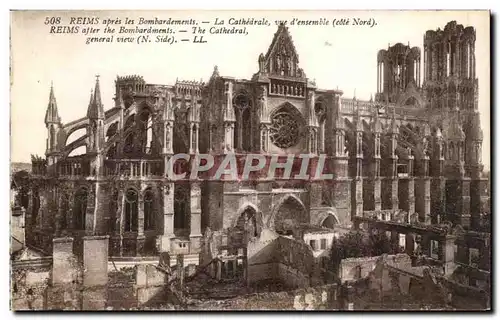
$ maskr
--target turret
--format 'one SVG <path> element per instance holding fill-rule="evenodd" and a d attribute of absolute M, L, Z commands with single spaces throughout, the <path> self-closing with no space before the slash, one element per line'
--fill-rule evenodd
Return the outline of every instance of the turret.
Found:
<path fill-rule="evenodd" d="M 89 126 L 87 130 L 87 133 L 89 137 L 89 152 L 93 153 L 100 152 L 104 145 L 104 112 L 103 105 L 101 99 L 100 87 L 99 80 L 99 76 L 97 76 L 96 81 L 95 88 L 88 107 L 87 116 L 89 120 Z"/>
<path fill-rule="evenodd" d="M 57 103 L 55 97 L 53 85 L 51 85 L 48 104 L 45 116 L 45 124 L 48 131 L 48 137 L 47 141 L 46 154 L 48 155 L 55 152 L 59 151 L 58 143 L 58 139 L 59 131 L 61 127 L 61 119 L 58 113 Z"/>

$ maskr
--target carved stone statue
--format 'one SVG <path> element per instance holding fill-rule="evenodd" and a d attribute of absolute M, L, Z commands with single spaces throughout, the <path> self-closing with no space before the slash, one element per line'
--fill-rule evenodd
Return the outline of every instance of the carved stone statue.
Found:
<path fill-rule="evenodd" d="M 263 117 L 261 118 L 266 117 L 267 111 L 267 87 L 262 85 L 259 97 L 260 109 L 260 116 Z"/>

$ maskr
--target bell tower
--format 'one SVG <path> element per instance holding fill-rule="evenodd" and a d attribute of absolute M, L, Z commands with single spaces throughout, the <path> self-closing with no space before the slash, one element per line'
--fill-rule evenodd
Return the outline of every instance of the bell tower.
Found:
<path fill-rule="evenodd" d="M 418 89 L 421 81 L 420 72 L 421 57 L 420 50 L 417 46 L 412 48 L 408 45 L 404 45 L 400 42 L 392 46 L 389 46 L 387 50 L 379 50 L 377 58 L 377 90 L 376 101 L 383 101 L 391 103 L 395 103 L 403 92 L 404 93 L 409 83 L 413 82 Z"/>

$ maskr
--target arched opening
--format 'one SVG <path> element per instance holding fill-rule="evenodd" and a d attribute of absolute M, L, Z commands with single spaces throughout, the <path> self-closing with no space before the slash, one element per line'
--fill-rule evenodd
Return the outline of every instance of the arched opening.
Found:
<path fill-rule="evenodd" d="M 188 219 L 189 213 L 189 209 L 190 193 L 189 186 L 181 184 L 176 184 L 174 194 L 174 231 L 178 233 L 182 233 L 189 228 L 189 223 Z"/>
<path fill-rule="evenodd" d="M 295 198 L 290 196 L 279 207 L 274 220 L 274 228 L 277 233 L 283 235 L 292 235 L 295 227 L 302 222 L 306 216 L 305 208 L 300 201 Z"/>
<path fill-rule="evenodd" d="M 136 190 L 132 189 L 128 189 L 126 193 L 125 200 L 125 223 L 124 230 L 130 232 L 130 231 L 134 232 L 138 231 L 138 194 Z"/>
<path fill-rule="evenodd" d="M 190 142 L 189 138 L 190 134 L 190 128 L 188 124 L 188 120 L 189 108 L 176 107 L 174 114 L 175 116 L 175 120 L 173 134 L 173 149 L 174 153 L 189 153 L 189 146 Z"/>
<path fill-rule="evenodd" d="M 247 207 L 241 214 L 238 218 L 236 225 L 236 231 L 242 233 L 249 238 L 253 237 L 257 237 L 259 233 L 257 226 L 257 214 L 253 207 Z"/>
<path fill-rule="evenodd" d="M 76 230 L 85 230 L 85 224 L 87 207 L 88 195 L 88 190 L 85 188 L 81 188 L 75 195 L 75 200 L 73 212 L 73 228 Z"/>
<path fill-rule="evenodd" d="M 77 140 L 81 138 L 86 135 L 87 131 L 85 126 L 82 127 L 77 129 L 69 132 L 71 133 L 67 136 L 65 145 L 68 145 Z"/>
<path fill-rule="evenodd" d="M 330 229 L 334 229 L 338 222 L 336 218 L 333 214 L 330 213 L 323 221 L 321 225 L 321 227 Z"/>
<path fill-rule="evenodd" d="M 141 148 L 141 152 L 144 154 L 151 154 L 153 147 L 153 121 L 151 113 L 148 108 L 143 108 L 139 116 L 140 123 L 138 132 Z"/>
<path fill-rule="evenodd" d="M 246 93 L 241 93 L 235 97 L 233 104 L 234 111 L 236 120 L 233 136 L 235 149 L 243 151 L 251 151 L 251 125 L 252 121 L 251 116 L 251 101 Z"/>
<path fill-rule="evenodd" d="M 155 226 L 155 219 L 154 200 L 155 198 L 153 190 L 151 188 L 147 188 L 144 194 L 144 229 L 147 230 L 154 230 Z"/>
<path fill-rule="evenodd" d="M 72 149 L 68 155 L 68 157 L 73 157 L 83 155 L 87 153 L 87 146 L 85 145 L 83 145 L 76 148 Z"/>
<path fill-rule="evenodd" d="M 117 134 L 118 126 L 118 122 L 113 122 L 109 127 L 106 132 L 106 141 L 107 141 L 113 137 Z"/>

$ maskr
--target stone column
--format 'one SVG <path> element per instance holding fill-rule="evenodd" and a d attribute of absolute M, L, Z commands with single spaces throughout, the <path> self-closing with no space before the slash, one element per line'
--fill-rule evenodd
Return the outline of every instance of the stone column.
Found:
<path fill-rule="evenodd" d="M 459 199 L 459 206 L 460 222 L 462 226 L 466 227 L 470 226 L 471 219 L 470 202 L 471 202 L 470 195 L 470 178 L 465 177 L 464 176 L 460 182 L 461 185 Z"/>
<path fill-rule="evenodd" d="M 430 182 L 430 177 L 418 177 L 415 182 L 415 197 L 416 201 L 415 208 L 417 213 L 419 217 L 419 221 L 427 224 L 431 224 L 431 205 Z"/>
<path fill-rule="evenodd" d="M 353 211 L 353 216 L 359 217 L 363 216 L 363 178 L 358 176 L 353 179 L 352 184 L 352 194 L 351 194 L 353 201 L 352 209 Z"/>
<path fill-rule="evenodd" d="M 136 242 L 136 255 L 139 256 L 143 254 L 144 248 L 145 239 L 144 230 L 144 199 L 142 191 L 141 191 L 138 197 L 138 228 Z M 142 187 L 141 190 L 143 189 Z"/>
<path fill-rule="evenodd" d="M 107 295 L 108 269 L 108 246 L 109 236 L 87 236 L 83 238 L 84 244 L 83 271 L 84 269 L 83 277 L 82 310 L 102 310 L 106 307 Z"/>
<path fill-rule="evenodd" d="M 199 252 L 200 248 L 200 240 L 202 236 L 201 231 L 201 190 L 199 181 L 193 181 L 190 188 L 191 196 L 190 211 L 191 215 L 190 232 L 190 243 L 191 241 L 190 249 L 191 253 L 195 253 Z"/>
<path fill-rule="evenodd" d="M 116 215 L 117 219 L 116 220 L 115 233 L 111 239 L 112 243 L 112 247 L 113 249 L 111 254 L 121 256 L 123 255 L 123 242 L 124 220 L 124 209 L 123 211 L 124 206 L 125 196 L 124 191 L 121 185 L 118 190 L 117 208 Z"/>
<path fill-rule="evenodd" d="M 261 123 L 260 130 L 260 150 L 265 153 L 269 152 L 269 137 L 268 133 L 269 129 L 269 124 L 263 123 Z"/>
<path fill-rule="evenodd" d="M 53 238 L 53 253 L 52 276 L 52 286 L 63 285 L 67 285 L 71 284 L 76 277 L 76 269 L 74 264 L 76 259 L 73 253 L 73 238 L 67 237 L 63 238 Z"/>
<path fill-rule="evenodd" d="M 446 235 L 443 239 L 439 241 L 439 260 L 441 260 L 443 264 L 444 268 L 445 275 L 451 275 L 455 269 L 455 264 L 454 249 L 456 238 L 456 236 L 450 235 Z"/>
<path fill-rule="evenodd" d="M 164 217 L 163 221 L 163 233 L 160 237 L 160 252 L 167 252 L 171 251 L 171 238 L 175 237 L 174 232 L 174 182 L 166 182 L 162 189 L 163 195 L 163 213 Z"/>

